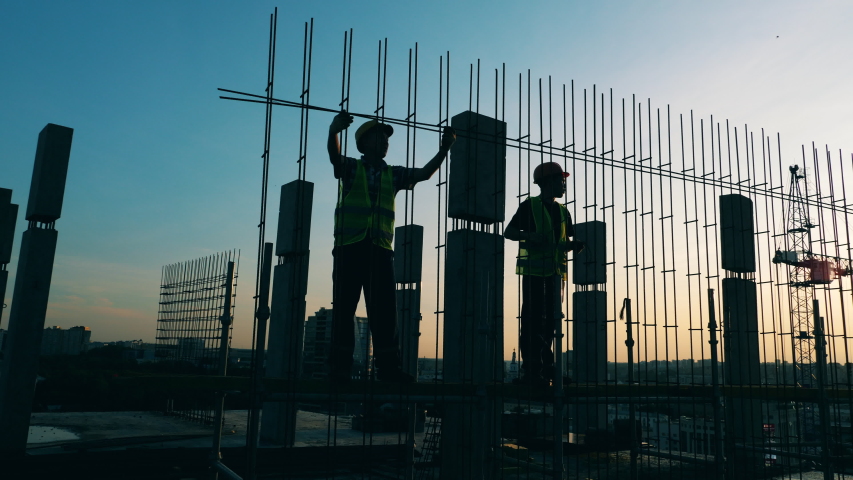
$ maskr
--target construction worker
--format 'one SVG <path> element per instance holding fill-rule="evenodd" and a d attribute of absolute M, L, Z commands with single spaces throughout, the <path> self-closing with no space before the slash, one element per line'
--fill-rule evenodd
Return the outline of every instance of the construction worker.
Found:
<path fill-rule="evenodd" d="M 370 120 L 361 125 L 355 133 L 356 147 L 363 154 L 360 160 L 341 155 L 338 133 L 346 129 L 353 121 L 353 117 L 343 111 L 335 116 L 330 126 L 327 147 L 335 178 L 341 180 L 335 216 L 333 278 L 333 319 L 331 348 L 329 354 L 330 380 L 334 383 L 346 383 L 351 379 L 355 338 L 354 331 L 354 315 L 363 288 L 370 330 L 372 335 L 377 380 L 398 383 L 411 383 L 415 378 L 401 370 L 400 340 L 397 326 L 393 242 L 395 214 L 395 194 L 402 189 L 412 189 L 416 183 L 429 179 L 439 168 L 456 138 L 452 128 L 444 128 L 438 153 L 420 169 L 386 165 L 385 160 L 393 127 L 375 120 Z"/>
<path fill-rule="evenodd" d="M 520 346 L 523 376 L 513 383 L 540 386 L 545 386 L 554 380 L 555 370 L 552 344 L 555 338 L 556 324 L 561 318 L 561 304 L 562 282 L 567 281 L 567 251 L 578 253 L 583 249 L 583 243 L 569 240 L 573 233 L 572 219 L 566 208 L 555 200 L 566 193 L 566 179 L 569 175 L 555 162 L 542 163 L 534 169 L 533 180 L 540 188 L 541 194 L 524 201 L 505 228 L 504 238 L 520 242 L 516 268 L 516 273 L 522 277 L 522 300 Z"/>

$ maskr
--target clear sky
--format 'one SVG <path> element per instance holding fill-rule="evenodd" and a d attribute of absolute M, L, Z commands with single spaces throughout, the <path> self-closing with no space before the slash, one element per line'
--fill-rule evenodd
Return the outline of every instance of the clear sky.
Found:
<path fill-rule="evenodd" d="M 577 87 L 613 88 L 616 98 L 636 94 L 677 111 L 723 118 L 780 133 L 790 143 L 816 142 L 851 152 L 853 36 L 849 26 L 853 5 L 842 1 L 592 2 L 248 2 L 5 2 L 0 7 L 0 187 L 13 189 L 13 202 L 21 205 L 6 303 L 10 303 L 38 131 L 48 122 L 75 128 L 53 280 L 47 325 L 90 325 L 94 340 L 154 339 L 161 266 L 233 248 L 243 251 L 234 341 L 236 347 L 250 346 L 264 117 L 262 106 L 219 100 L 217 86 L 262 94 L 265 81 L 269 14 L 279 6 L 279 44 L 276 97 L 296 100 L 300 91 L 303 23 L 315 18 L 313 104 L 334 108 L 340 98 L 340 71 L 343 31 L 355 29 L 353 110 L 367 112 L 375 103 L 376 48 L 379 40 L 389 38 L 388 115 L 404 118 L 407 52 L 418 41 L 422 82 L 422 121 L 434 121 L 438 57 L 451 50 L 454 75 L 452 114 L 467 106 L 467 67 L 479 59 L 489 76 L 505 62 L 509 77 L 530 69 L 534 79 L 551 76 L 556 85 L 574 80 Z M 312 113 L 307 176 L 316 184 L 308 313 L 331 303 L 331 222 L 336 186 L 325 151 L 324 137 L 331 114 Z M 273 242 L 279 186 L 297 177 L 298 110 L 280 108 L 274 113 L 268 240 Z M 434 246 L 433 209 L 426 194 L 415 208 L 415 223 L 427 225 L 427 246 Z M 438 135 L 423 133 L 418 163 L 429 160 Z M 427 263 L 424 291 L 436 290 L 434 263 Z M 424 318 L 432 316 L 434 296 L 425 299 Z M 405 153 L 392 141 L 390 164 Z M 0 327 L 7 328 L 8 309 Z"/>

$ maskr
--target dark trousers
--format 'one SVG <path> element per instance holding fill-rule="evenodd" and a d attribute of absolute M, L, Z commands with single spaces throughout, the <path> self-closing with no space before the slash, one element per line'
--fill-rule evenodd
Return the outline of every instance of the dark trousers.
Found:
<path fill-rule="evenodd" d="M 522 300 L 520 346 L 523 370 L 525 375 L 540 376 L 547 378 L 554 378 L 554 355 L 552 347 L 556 332 L 556 322 L 561 319 L 561 276 L 540 277 L 527 275 L 522 275 Z"/>
<path fill-rule="evenodd" d="M 352 369 L 355 344 L 355 330 L 354 317 L 362 290 L 364 291 L 369 325 L 373 342 L 375 363 L 378 370 L 395 369 L 401 365 L 400 352 L 400 343 L 396 317 L 396 300 L 393 252 L 375 245 L 367 239 L 353 244 L 335 247 L 333 251 L 333 308 L 332 343 L 329 358 L 330 369 L 334 372 L 349 373 Z M 362 344 L 357 347 L 363 349 L 367 347 Z"/>

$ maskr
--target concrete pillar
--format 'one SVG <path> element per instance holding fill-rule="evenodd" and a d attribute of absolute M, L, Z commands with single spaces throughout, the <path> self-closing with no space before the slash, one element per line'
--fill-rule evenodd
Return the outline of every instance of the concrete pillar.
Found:
<path fill-rule="evenodd" d="M 0 375 L 0 434 L 0 454 L 23 454 L 25 450 L 38 366 L 38 361 L 48 301 L 57 237 L 53 224 L 60 217 L 73 133 L 72 129 L 49 123 L 40 133 L 27 209 L 26 219 L 31 223 L 23 235 L 10 314 L 8 335 Z"/>
<path fill-rule="evenodd" d="M 0 326 L 2 326 L 3 313 L 6 307 L 5 302 L 5 295 L 8 278 L 8 272 L 7 267 L 11 260 L 11 256 L 14 236 L 14 232 L 17 219 L 18 205 L 11 203 L 12 190 L 0 188 Z M 2 345 L 0 345 L 0 350 L 2 349 Z"/>
<path fill-rule="evenodd" d="M 756 386 L 761 384 L 757 294 L 757 287 L 754 280 L 744 277 L 755 271 L 755 238 L 752 201 L 747 197 L 736 194 L 720 196 L 720 214 L 719 221 L 721 245 L 721 262 L 724 269 L 739 275 L 722 279 L 723 309 L 723 338 L 725 383 L 734 386 Z M 762 405 L 760 400 L 730 396 L 725 399 L 725 416 L 727 457 L 731 465 L 758 466 L 764 456 L 738 448 L 739 443 L 758 448 L 764 444 L 763 433 Z"/>
<path fill-rule="evenodd" d="M 443 363 L 443 374 L 445 382 L 481 385 L 503 381 L 503 305 L 504 237 L 473 228 L 503 221 L 505 213 L 506 153 L 506 123 L 474 112 L 467 111 L 452 117 L 451 126 L 457 131 L 457 140 L 450 152 L 448 196 L 448 215 L 453 218 L 472 222 L 471 229 L 465 228 L 448 233 L 446 245 Z M 465 404 L 446 404 L 441 437 L 441 479 L 473 478 L 488 479 L 497 477 L 500 467 L 492 455 L 500 450 L 500 418 L 502 406 L 496 399 L 483 398 L 479 405 Z"/>
<path fill-rule="evenodd" d="M 495 234 L 470 230 L 458 230 L 448 233 L 445 278 L 445 310 L 443 356 L 443 374 L 446 382 L 484 385 L 503 381 L 503 293 L 504 237 Z M 441 479 L 474 478 L 481 479 L 495 478 L 499 466 L 490 454 L 500 448 L 500 416 L 502 407 L 496 399 L 486 399 L 478 405 L 446 403 L 441 438 Z"/>
<path fill-rule="evenodd" d="M 755 272 L 755 236 L 753 216 L 753 202 L 747 197 L 736 194 L 720 195 L 720 225 L 721 247 L 721 259 L 722 267 L 727 270 L 740 273 Z"/>
<path fill-rule="evenodd" d="M 761 384 L 760 367 L 757 297 L 757 287 L 754 281 L 737 278 L 726 278 L 722 280 L 723 300 L 723 334 L 725 383 L 736 386 L 757 386 Z M 763 442 L 763 427 L 761 413 L 761 400 L 755 399 L 728 397 L 726 401 L 726 433 L 729 442 L 754 446 L 761 446 Z"/>
<path fill-rule="evenodd" d="M 607 294 L 603 291 L 575 291 L 573 295 L 573 379 L 580 384 L 594 384 L 606 382 L 607 352 L 607 324 L 606 320 L 607 302 Z M 573 406 L 572 411 L 576 433 L 584 434 L 590 429 L 602 429 L 606 427 L 606 405 L 585 404 Z"/>
<path fill-rule="evenodd" d="M 451 118 L 451 126 L 457 131 L 457 140 L 450 151 L 450 165 L 448 195 L 448 216 L 454 218 L 489 224 L 505 220 L 506 150 L 506 123 L 492 118 L 469 111 L 465 111 Z"/>
<path fill-rule="evenodd" d="M 572 264 L 573 284 L 578 285 L 601 285 L 606 283 L 606 224 L 601 221 L 591 221 L 574 224 L 574 240 L 585 242 L 585 249 L 579 254 L 574 254 Z"/>
<path fill-rule="evenodd" d="M 266 376 L 274 378 L 283 378 L 295 382 L 301 374 L 306 306 L 305 297 L 307 293 L 311 218 L 313 202 L 313 183 L 297 180 L 282 186 L 281 191 L 276 253 L 280 263 L 274 267 L 274 274 L 269 325 Z M 264 404 L 260 436 L 263 440 L 290 447 L 294 446 L 297 404 L 293 402 L 268 402 Z"/>
<path fill-rule="evenodd" d="M 395 228 L 394 246 L 395 278 L 397 285 L 397 318 L 400 331 L 402 366 L 403 371 L 417 377 L 417 366 L 419 339 L 420 335 L 419 326 L 421 319 L 421 293 L 423 242 L 423 226 L 411 224 Z"/>
<path fill-rule="evenodd" d="M 572 265 L 572 279 L 574 284 L 585 289 L 573 293 L 572 337 L 573 341 L 573 364 L 572 377 L 576 382 L 593 384 L 606 382 L 607 352 L 607 296 L 603 288 L 607 281 L 606 268 L 606 223 L 599 221 L 581 222 L 574 225 L 574 240 L 585 242 L 585 249 L 579 254 L 574 255 Z M 589 429 L 602 429 L 606 427 L 606 409 L 604 405 L 575 405 L 571 409 L 575 433 L 585 434 Z"/>

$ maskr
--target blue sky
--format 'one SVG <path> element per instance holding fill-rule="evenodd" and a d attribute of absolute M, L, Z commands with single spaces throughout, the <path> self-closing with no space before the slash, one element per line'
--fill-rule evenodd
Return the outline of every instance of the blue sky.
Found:
<path fill-rule="evenodd" d="M 409 48 L 420 42 L 421 121 L 434 121 L 438 57 L 450 49 L 453 63 L 452 114 L 467 108 L 467 67 L 481 59 L 485 80 L 504 62 L 511 79 L 530 68 L 534 79 L 551 75 L 556 86 L 574 79 L 577 87 L 613 88 L 615 97 L 637 95 L 678 111 L 715 116 L 780 133 L 790 143 L 815 142 L 851 151 L 853 40 L 848 24 L 853 8 L 848 2 L 507 2 L 135 2 L 7 2 L 0 3 L 0 187 L 13 189 L 13 202 L 21 205 L 6 303 L 10 302 L 38 131 L 49 121 L 75 129 L 50 301 L 47 325 L 93 327 L 93 340 L 154 339 L 161 266 L 232 248 L 243 250 L 234 343 L 245 348 L 250 342 L 264 117 L 262 106 L 219 100 L 217 86 L 262 94 L 266 73 L 268 15 L 279 6 L 279 44 L 276 97 L 296 100 L 300 89 L 303 22 L 315 18 L 313 104 L 334 108 L 339 99 L 343 31 L 355 29 L 352 110 L 366 112 L 375 104 L 376 51 L 379 40 L 389 38 L 388 115 L 405 117 L 405 68 Z M 316 182 L 308 311 L 330 305 L 331 216 L 336 186 L 323 148 L 330 114 L 312 113 L 308 155 L 308 180 Z M 268 241 L 273 241 L 279 186 L 296 178 L 298 110 L 280 108 L 274 113 Z M 423 185 L 414 221 L 427 226 L 427 245 L 434 245 L 432 186 Z M 437 135 L 421 133 L 418 162 L 429 160 Z M 404 156 L 403 146 L 392 141 L 389 163 Z M 435 270 L 429 266 L 424 290 L 435 289 Z M 427 295 L 423 312 L 432 312 L 435 299 Z"/>

